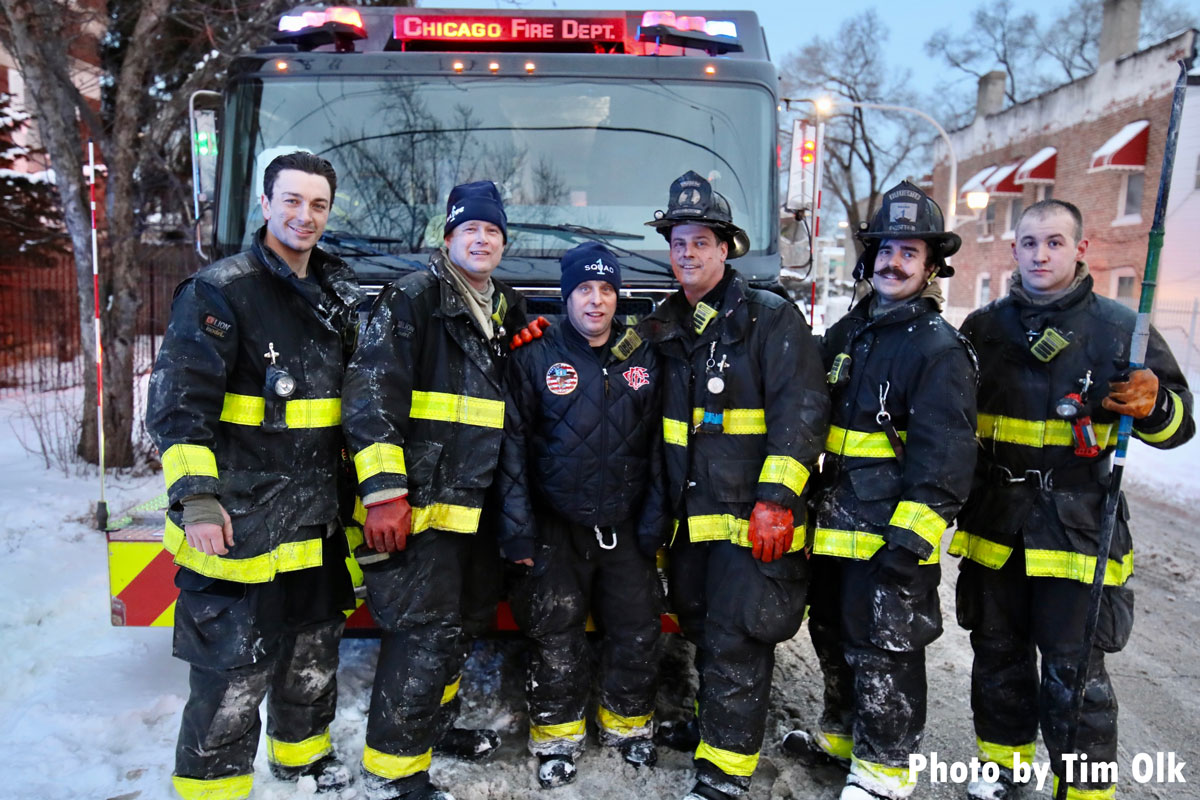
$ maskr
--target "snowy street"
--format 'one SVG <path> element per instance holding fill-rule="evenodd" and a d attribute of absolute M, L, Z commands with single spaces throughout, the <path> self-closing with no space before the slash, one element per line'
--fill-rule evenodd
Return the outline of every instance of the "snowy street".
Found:
<path fill-rule="evenodd" d="M 69 476 L 46 466 L 17 441 L 29 435 L 20 400 L 0 399 L 0 553 L 0 675 L 0 761 L 3 767 L 3 796 L 21 799 L 165 800 L 170 797 L 174 741 L 187 691 L 187 668 L 172 658 L 169 628 L 113 628 L 109 622 L 105 540 L 89 521 L 99 492 L 95 471 Z M 1126 478 L 1136 550 L 1137 623 L 1126 651 L 1108 660 L 1121 703 L 1120 797 L 1137 799 L 1194 796 L 1200 768 L 1194 723 L 1200 716 L 1200 541 L 1195 530 L 1200 520 L 1200 441 L 1172 452 L 1158 452 L 1138 442 L 1132 446 Z M 538 796 L 532 758 L 526 754 L 519 639 L 492 640 L 476 649 L 463 684 L 468 723 L 496 727 L 505 738 L 500 756 L 488 765 L 464 765 L 435 758 L 433 774 L 459 800 L 505 800 Z M 771 723 L 751 798 L 835 798 L 843 778 L 834 772 L 809 771 L 779 754 L 778 739 L 794 724 L 812 725 L 820 710 L 821 682 L 806 629 L 778 651 Z M 946 633 L 929 650 L 930 715 L 925 749 L 944 761 L 968 761 L 975 750 L 969 715 L 970 650 L 965 633 L 954 624 L 955 558 L 945 558 L 942 594 Z M 691 785 L 690 757 L 664 750 L 656 770 L 640 774 L 592 741 L 579 765 L 579 781 L 543 796 L 557 800 L 584 798 L 680 798 Z M 358 638 L 343 642 L 339 710 L 332 734 L 342 756 L 353 765 L 361 754 L 370 684 L 378 644 Z M 1185 762 L 1186 787 L 1133 781 L 1131 763 L 1137 753 L 1173 752 Z M 114 512 L 161 492 L 161 475 L 109 475 L 108 502 Z M 675 643 L 665 675 L 659 717 L 677 716 L 681 688 L 680 647 Z M 254 798 L 274 800 L 311 793 L 312 785 L 296 788 L 270 778 L 260 746 Z M 952 783 L 933 785 L 923 776 L 917 798 L 961 798 L 964 787 Z"/>

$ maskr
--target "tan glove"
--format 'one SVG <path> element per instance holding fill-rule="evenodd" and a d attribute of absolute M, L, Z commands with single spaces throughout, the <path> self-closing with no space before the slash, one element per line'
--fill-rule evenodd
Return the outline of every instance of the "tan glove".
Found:
<path fill-rule="evenodd" d="M 1159 380 L 1152 370 L 1145 368 L 1132 371 L 1126 381 L 1110 381 L 1110 392 L 1102 401 L 1102 406 L 1106 409 L 1137 419 L 1143 419 L 1152 413 L 1158 396 Z"/>

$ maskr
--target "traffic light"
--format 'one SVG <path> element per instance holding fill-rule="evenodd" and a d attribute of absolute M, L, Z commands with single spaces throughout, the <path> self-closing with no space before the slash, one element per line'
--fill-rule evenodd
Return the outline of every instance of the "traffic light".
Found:
<path fill-rule="evenodd" d="M 792 154 L 789 171 L 788 192 L 786 207 L 792 211 L 808 210 L 814 208 L 816 178 L 819 155 L 817 125 L 806 120 L 796 120 L 793 127 Z"/>

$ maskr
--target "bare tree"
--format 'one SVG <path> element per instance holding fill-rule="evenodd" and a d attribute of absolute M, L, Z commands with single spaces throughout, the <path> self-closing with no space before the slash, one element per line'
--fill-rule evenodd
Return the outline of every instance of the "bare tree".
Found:
<path fill-rule="evenodd" d="M 870 209 L 878 204 L 881 193 L 905 174 L 903 170 L 930 141 L 929 131 L 922 129 L 923 122 L 916 115 L 865 109 L 851 104 L 866 103 L 913 106 L 918 101 L 909 87 L 909 71 L 890 68 L 884 60 L 888 32 L 873 9 L 845 21 L 831 38 L 816 37 L 785 61 L 782 80 L 783 95 L 793 98 L 831 97 L 835 109 L 825 128 L 826 185 L 845 210 L 851 230 L 856 230 Z"/>
<path fill-rule="evenodd" d="M 3 34 L 29 90 L 30 106 L 55 172 L 60 205 L 75 257 L 83 344 L 88 357 L 95 356 L 90 328 L 93 307 L 90 217 L 84 198 L 83 156 L 88 138 L 94 139 L 107 168 L 107 261 L 100 287 L 103 331 L 106 462 L 114 467 L 133 463 L 133 348 L 139 298 L 138 244 L 152 214 L 174 220 L 185 231 L 188 195 L 178 175 L 188 153 L 186 110 L 191 91 L 215 86 L 230 57 L 265 36 L 286 0 L 250 3 L 233 0 L 171 2 L 167 0 L 114 0 L 105 6 L 98 3 L 66 4 L 52 0 L 0 0 L 7 26 Z M 79 453 L 86 461 L 97 462 L 95 377 L 88 372 Z M 75 84 L 80 56 L 100 64 L 101 103 L 97 109 Z"/>
<path fill-rule="evenodd" d="M 996 67 L 1006 72 L 1006 97 L 1010 103 L 1018 102 L 1042 90 L 1036 69 L 1040 55 L 1037 19 L 1033 13 L 1018 13 L 1010 0 L 999 0 L 978 7 L 971 13 L 971 21 L 966 32 L 955 36 L 947 27 L 935 31 L 925 45 L 928 55 L 944 59 L 951 68 L 979 78 Z"/>

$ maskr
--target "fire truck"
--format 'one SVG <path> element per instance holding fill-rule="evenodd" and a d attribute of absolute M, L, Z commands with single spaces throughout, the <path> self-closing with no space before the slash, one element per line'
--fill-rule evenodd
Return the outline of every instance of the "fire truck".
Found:
<path fill-rule="evenodd" d="M 689 168 L 707 177 L 729 201 L 735 221 L 748 232 L 752 248 L 736 265 L 753 284 L 776 284 L 779 275 L 778 74 L 769 57 L 764 33 L 754 12 L 489 10 L 477 11 L 371 7 L 302 7 L 281 16 L 273 42 L 233 61 L 223 93 L 200 93 L 191 104 L 196 215 L 211 219 L 211 236 L 201 243 L 205 256 L 218 258 L 245 250 L 259 226 L 263 168 L 277 155 L 302 148 L 330 159 L 338 173 L 337 194 L 321 246 L 351 263 L 365 287 L 375 291 L 414 269 L 422 269 L 442 240 L 445 199 L 453 185 L 483 179 L 495 181 L 504 198 L 510 239 L 496 275 L 526 294 L 532 314 L 559 314 L 559 257 L 580 241 L 601 241 L 620 257 L 625 285 L 617 313 L 641 317 L 672 290 L 666 240 L 643 223 L 666 204 L 668 186 Z M 110 589 L 113 625 L 169 625 L 173 622 L 174 566 L 161 544 L 163 499 L 127 514 L 122 528 L 109 532 Z M 350 618 L 350 627 L 372 625 L 364 607 Z M 500 628 L 512 625 L 502 609 Z"/>

